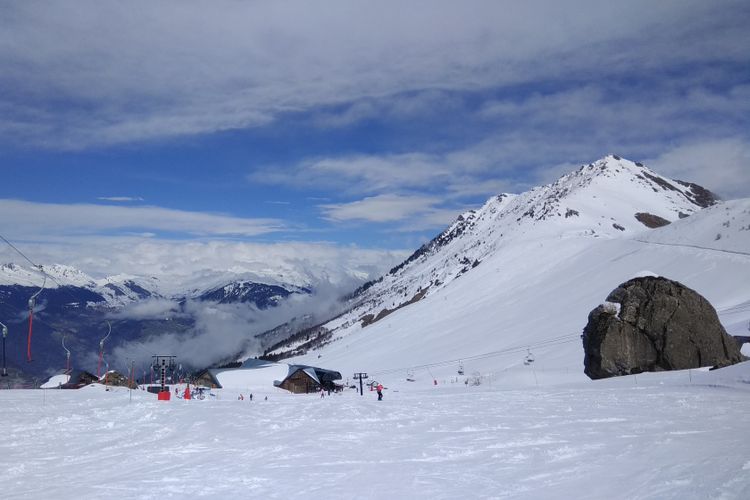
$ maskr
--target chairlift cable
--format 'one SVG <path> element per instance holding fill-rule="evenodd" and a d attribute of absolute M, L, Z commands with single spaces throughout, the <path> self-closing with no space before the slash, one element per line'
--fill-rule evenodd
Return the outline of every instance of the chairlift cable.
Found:
<path fill-rule="evenodd" d="M 10 246 L 10 247 L 28 262 L 36 269 L 38 269 L 48 278 L 58 285 L 58 287 L 70 296 L 75 302 L 79 302 L 79 298 L 75 297 L 72 293 L 67 290 L 66 286 L 62 285 L 56 278 L 48 274 L 43 271 L 42 266 L 37 264 L 2 235 L 0 233 L 0 239 Z"/>
<path fill-rule="evenodd" d="M 34 268 L 40 267 L 36 264 L 22 252 L 2 235 L 0 235 L 0 239 L 1 239 L 20 255 L 34 267 L 36 267 Z"/>
<path fill-rule="evenodd" d="M 423 369 L 429 370 L 430 367 L 446 366 L 461 361 L 471 361 L 512 354 L 526 351 L 530 347 L 538 348 L 545 347 L 550 347 L 576 341 L 580 339 L 580 333 L 564 335 L 540 341 L 534 344 L 527 344 L 479 354 L 458 359 L 453 359 L 409 367 L 414 370 Z M 402 366 L 401 368 L 388 369 L 383 371 L 371 372 L 374 375 L 380 375 L 389 374 L 405 370 Z"/>

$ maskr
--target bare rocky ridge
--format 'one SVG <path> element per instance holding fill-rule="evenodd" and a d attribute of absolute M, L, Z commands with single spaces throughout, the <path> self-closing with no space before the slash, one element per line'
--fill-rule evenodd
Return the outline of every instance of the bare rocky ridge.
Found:
<path fill-rule="evenodd" d="M 593 379 L 655 371 L 674 370 L 712 366 L 727 366 L 744 360 L 736 343 L 724 330 L 712 305 L 698 293 L 675 281 L 660 277 L 640 277 L 622 284 L 608 295 L 607 302 L 591 311 L 583 335 L 585 373 Z"/>

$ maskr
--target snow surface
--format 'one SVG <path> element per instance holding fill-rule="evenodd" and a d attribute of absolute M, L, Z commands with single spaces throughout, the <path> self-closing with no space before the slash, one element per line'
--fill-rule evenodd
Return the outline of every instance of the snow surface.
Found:
<path fill-rule="evenodd" d="M 44 383 L 39 387 L 42 389 L 52 389 L 57 388 L 62 385 L 67 383 L 71 377 L 66 374 L 59 374 L 51 377 Z"/>
<path fill-rule="evenodd" d="M 285 361 L 319 366 L 340 371 L 345 377 L 362 370 L 384 379 L 386 383 L 405 378 L 411 368 L 418 378 L 447 380 L 455 376 L 459 361 L 463 359 L 466 375 L 476 372 L 512 379 L 522 369 L 525 351 L 529 347 L 537 358 L 536 363 L 560 383 L 586 380 L 583 370 L 584 354 L 580 337 L 590 311 L 603 302 L 612 290 L 647 267 L 651 272 L 679 281 L 707 298 L 717 310 L 720 320 L 731 335 L 747 335 L 750 316 L 750 256 L 696 248 L 658 245 L 623 239 L 593 240 L 566 238 L 551 242 L 532 242 L 504 247 L 473 270 L 418 302 L 398 310 L 365 328 L 354 318 L 345 315 L 335 321 L 341 327 L 334 332 L 335 340 L 322 348 Z M 517 383 L 528 384 L 528 379 L 520 377 Z"/>
<path fill-rule="evenodd" d="M 266 363 L 253 368 L 225 369 L 219 369 L 211 370 L 223 388 L 239 390 L 254 391 L 255 393 L 280 392 L 286 393 L 286 391 L 274 387 L 274 381 L 283 381 L 287 376 L 289 372 L 289 365 L 284 363 Z"/>
<path fill-rule="evenodd" d="M 53 498 L 59 499 L 110 498 L 126 499 L 199 498 L 454 499 L 458 498 L 575 499 L 744 499 L 750 497 L 750 458 L 746 444 L 746 415 L 750 414 L 750 362 L 711 372 L 698 370 L 633 376 L 576 385 L 505 389 L 490 384 L 415 386 L 403 381 L 387 387 L 382 403 L 369 391 L 363 397 L 351 390 L 333 396 L 274 394 L 264 398 L 238 400 L 235 391 L 215 390 L 216 396 L 203 400 L 158 402 L 153 394 L 119 388 L 106 392 L 97 384 L 78 390 L 0 390 L 0 413 L 4 430 L 0 446 L 0 479 L 4 499 Z"/>

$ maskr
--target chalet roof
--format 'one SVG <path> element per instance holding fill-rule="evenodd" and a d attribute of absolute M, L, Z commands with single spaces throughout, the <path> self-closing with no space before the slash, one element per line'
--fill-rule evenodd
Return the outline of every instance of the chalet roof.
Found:
<path fill-rule="evenodd" d="M 324 380 L 332 381 L 342 378 L 340 373 L 336 371 L 305 365 L 290 365 L 288 374 L 286 378 L 288 378 L 301 369 L 303 371 L 319 384 Z"/>
<path fill-rule="evenodd" d="M 196 375 L 196 379 L 200 379 L 207 378 L 211 381 L 212 384 L 219 388 L 223 388 L 216 376 L 216 369 L 205 369 Z"/>
<path fill-rule="evenodd" d="M 275 362 L 264 360 L 253 358 L 249 358 L 240 364 L 240 368 L 257 368 L 276 364 Z"/>
<path fill-rule="evenodd" d="M 86 385 L 98 381 L 96 375 L 84 370 L 72 370 L 70 377 L 67 383 L 62 385 L 63 388 L 67 388 L 74 387 L 80 385 Z"/>

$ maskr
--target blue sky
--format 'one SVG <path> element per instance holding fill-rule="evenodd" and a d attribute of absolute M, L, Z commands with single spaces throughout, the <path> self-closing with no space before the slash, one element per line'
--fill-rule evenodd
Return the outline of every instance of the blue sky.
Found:
<path fill-rule="evenodd" d="M 503 191 L 520 192 L 612 152 L 643 162 L 665 175 L 701 184 L 727 198 L 750 197 L 750 5 L 745 1 L 600 2 L 596 1 L 357 2 L 195 2 L 115 2 L 94 0 L 69 2 L 0 2 L 0 213 L 3 235 L 28 246 L 42 259 L 70 261 L 93 272 L 142 270 L 144 263 L 127 248 L 194 242 L 206 251 L 211 241 L 253 246 L 261 253 L 301 243 L 339 252 L 380 251 L 386 264 L 435 235 L 460 213 Z M 112 253 L 129 253 L 115 262 Z"/>

